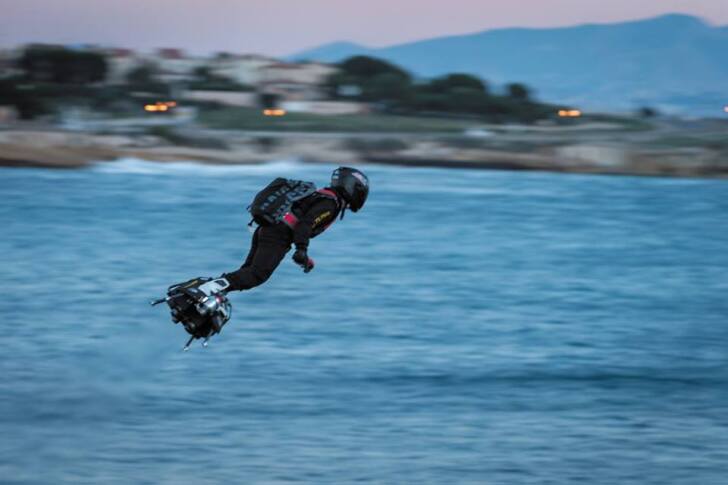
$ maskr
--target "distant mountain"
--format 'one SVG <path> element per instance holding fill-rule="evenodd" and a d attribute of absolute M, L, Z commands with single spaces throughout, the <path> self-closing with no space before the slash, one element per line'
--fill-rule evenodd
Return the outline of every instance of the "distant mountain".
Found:
<path fill-rule="evenodd" d="M 464 72 L 474 74 L 496 85 L 514 81 L 523 82 L 535 89 L 538 97 L 543 100 L 599 109 L 622 110 L 648 105 L 674 110 L 719 113 L 728 100 L 728 27 L 711 27 L 697 17 L 671 14 L 645 20 L 603 25 L 591 24 L 564 28 L 538 29 L 517 28 L 490 30 L 468 35 L 444 37 L 381 48 L 371 48 L 349 43 L 331 44 L 290 56 L 293 61 L 300 59 L 337 62 L 353 55 L 365 54 L 386 59 L 422 77 L 430 77 L 453 72 Z"/>
<path fill-rule="evenodd" d="M 312 60 L 326 60 L 326 62 L 333 62 L 347 58 L 356 55 L 360 55 L 369 51 L 368 48 L 359 44 L 348 42 L 334 42 L 309 50 L 303 52 L 294 56 L 295 60 L 299 61 Z"/>

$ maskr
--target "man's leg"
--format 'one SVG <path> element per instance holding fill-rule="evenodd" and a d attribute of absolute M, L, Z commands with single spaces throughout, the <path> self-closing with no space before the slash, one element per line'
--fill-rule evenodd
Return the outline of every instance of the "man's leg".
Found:
<path fill-rule="evenodd" d="M 241 266 L 241 268 L 250 266 L 257 250 L 258 244 L 258 238 L 261 227 L 257 227 L 253 234 L 251 242 L 251 246 L 248 254 L 244 262 Z"/>
<path fill-rule="evenodd" d="M 251 250 L 242 267 L 234 272 L 222 275 L 230 282 L 230 290 L 246 290 L 257 286 L 268 280 L 290 248 L 292 237 L 288 228 L 282 225 L 261 227 L 256 230 L 251 246 Z"/>

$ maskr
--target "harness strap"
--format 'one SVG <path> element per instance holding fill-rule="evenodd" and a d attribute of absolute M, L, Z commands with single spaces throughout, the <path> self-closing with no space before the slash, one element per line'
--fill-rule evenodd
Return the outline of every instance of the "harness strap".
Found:
<path fill-rule="evenodd" d="M 291 212 L 287 212 L 283 217 L 281 221 L 293 230 L 298 225 L 299 221 L 298 217 Z M 327 189 L 319 189 L 315 192 L 324 196 L 335 200 L 338 208 L 340 205 L 338 195 L 334 191 Z M 324 232 L 332 223 L 333 225 L 334 220 L 333 220 L 323 228 Z"/>
<path fill-rule="evenodd" d="M 318 189 L 317 192 L 330 198 L 336 199 L 337 205 L 339 204 L 339 200 L 338 195 L 334 191 L 327 189 Z"/>

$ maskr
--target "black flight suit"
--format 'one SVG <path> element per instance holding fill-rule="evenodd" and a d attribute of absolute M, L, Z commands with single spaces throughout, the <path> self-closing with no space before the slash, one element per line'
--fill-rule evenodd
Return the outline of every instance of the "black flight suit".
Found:
<path fill-rule="evenodd" d="M 309 238 L 314 238 L 323 232 L 328 226 L 334 222 L 340 211 L 340 205 L 338 201 L 330 197 L 317 193 L 295 203 L 292 209 L 293 214 L 299 219 L 295 229 L 291 229 L 288 225 L 282 222 L 271 226 L 260 226 L 254 232 L 249 253 L 243 265 L 236 271 L 221 275 L 230 282 L 230 290 L 246 290 L 257 286 L 268 280 L 294 243 L 297 249 L 308 249 Z"/>

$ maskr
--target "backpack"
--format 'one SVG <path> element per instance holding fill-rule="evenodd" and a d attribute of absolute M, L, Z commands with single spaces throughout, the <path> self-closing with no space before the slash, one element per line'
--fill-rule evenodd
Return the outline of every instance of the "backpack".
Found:
<path fill-rule="evenodd" d="M 315 184 L 311 182 L 289 179 L 279 177 L 274 180 L 259 192 L 254 198 L 253 202 L 248 206 L 248 210 L 251 214 L 254 222 L 261 226 L 268 226 L 283 221 L 284 217 L 290 212 L 294 203 L 317 192 Z"/>

